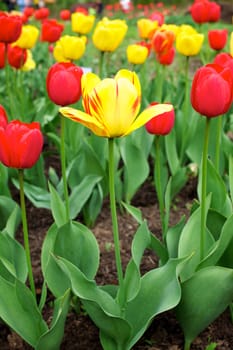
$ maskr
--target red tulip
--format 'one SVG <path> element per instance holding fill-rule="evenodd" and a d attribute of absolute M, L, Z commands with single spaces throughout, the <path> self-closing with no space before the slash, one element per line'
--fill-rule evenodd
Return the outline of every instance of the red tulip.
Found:
<path fill-rule="evenodd" d="M 175 113 L 173 108 L 171 111 L 163 113 L 153 118 L 148 122 L 145 125 L 146 130 L 151 134 L 158 135 L 165 135 L 169 134 L 172 129 L 174 125 L 175 119 Z M 155 103 L 151 103 L 151 105 L 155 105 L 159 103 L 157 102 L 153 102 Z M 171 103 L 166 103 L 169 104 Z"/>
<path fill-rule="evenodd" d="M 209 5 L 209 22 L 215 22 L 219 21 L 219 20 L 221 16 L 221 9 L 220 5 L 219 5 L 215 2 L 210 2 Z"/>
<path fill-rule="evenodd" d="M 149 18 L 154 21 L 157 21 L 159 26 L 161 26 L 164 22 L 164 15 L 161 13 L 157 11 L 156 11 L 152 13 Z"/>
<path fill-rule="evenodd" d="M 220 53 L 216 55 L 214 60 L 213 63 L 216 64 L 217 64 L 223 67 L 228 67 L 231 71 L 233 77 L 233 58 L 230 54 L 226 53 Z"/>
<path fill-rule="evenodd" d="M 156 54 L 166 54 L 172 47 L 175 40 L 175 36 L 173 32 L 169 30 L 157 30 L 153 36 L 151 42 L 152 47 Z"/>
<path fill-rule="evenodd" d="M 47 19 L 42 22 L 41 35 L 41 41 L 52 43 L 56 42 L 60 37 L 64 29 L 64 28 L 63 24 L 58 23 L 55 19 Z"/>
<path fill-rule="evenodd" d="M 33 7 L 25 7 L 23 11 L 23 13 L 27 18 L 28 16 L 28 18 L 32 16 L 35 10 Z"/>
<path fill-rule="evenodd" d="M 1 104 L 0 107 L 0 127 L 6 128 L 5 127 L 7 126 L 8 120 L 7 114 L 3 106 Z"/>
<path fill-rule="evenodd" d="M 5 66 L 5 58 L 6 46 L 5 44 L 0 42 L 0 69 L 4 68 Z"/>
<path fill-rule="evenodd" d="M 208 41 L 211 48 L 215 50 L 222 50 L 225 46 L 227 42 L 227 39 L 228 33 L 227 29 L 217 29 L 213 30 L 209 30 L 208 35 Z"/>
<path fill-rule="evenodd" d="M 209 64 L 198 69 L 194 76 L 191 91 L 191 102 L 194 109 L 201 114 L 209 118 L 218 116 L 223 114 L 227 112 L 231 106 L 233 94 L 233 78 L 231 70 L 227 67 L 223 67 L 219 65 L 215 64 Z"/>
<path fill-rule="evenodd" d="M 29 124 L 16 120 L 10 122 L 4 127 L 0 126 L 0 160 L 5 166 L 19 169 L 30 168 L 37 162 L 41 153 L 43 145 L 43 137 L 40 128 L 40 124 L 36 122 L 29 123 Z"/>
<path fill-rule="evenodd" d="M 209 1 L 205 0 L 201 1 L 194 2 L 190 9 L 191 15 L 193 19 L 196 23 L 205 23 L 209 21 Z"/>
<path fill-rule="evenodd" d="M 34 11 L 34 18 L 37 20 L 43 20 L 48 18 L 50 14 L 50 12 L 48 8 L 44 7 L 43 7 L 41 8 L 40 8 Z"/>
<path fill-rule="evenodd" d="M 164 65 L 168 65 L 172 64 L 175 56 L 175 48 L 173 47 L 170 49 L 165 53 L 161 53 L 156 55 L 156 58 L 160 64 Z"/>
<path fill-rule="evenodd" d="M 83 15 L 88 15 L 88 11 L 85 7 L 79 6 L 78 5 L 75 9 L 75 12 L 79 12 L 85 14 Z"/>
<path fill-rule="evenodd" d="M 23 49 L 17 46 L 8 45 L 7 50 L 7 55 L 8 63 L 13 67 L 17 69 L 19 69 L 23 66 L 26 61 L 27 57 L 27 50 L 25 49 Z"/>
<path fill-rule="evenodd" d="M 66 21 L 70 20 L 71 16 L 71 12 L 67 9 L 63 9 L 65 10 L 61 10 L 60 13 L 60 18 L 65 21 Z"/>
<path fill-rule="evenodd" d="M 80 99 L 81 95 L 81 79 L 83 72 L 81 68 L 72 63 L 55 63 L 49 70 L 47 76 L 46 82 L 47 92 L 50 99 L 56 104 L 62 106 L 66 106 L 72 104 L 76 102 Z"/>
<path fill-rule="evenodd" d="M 19 37 L 21 33 L 22 29 L 22 20 L 20 16 L 10 15 L 9 15 L 4 12 L 0 11 L 0 42 L 9 43 L 16 41 Z"/>

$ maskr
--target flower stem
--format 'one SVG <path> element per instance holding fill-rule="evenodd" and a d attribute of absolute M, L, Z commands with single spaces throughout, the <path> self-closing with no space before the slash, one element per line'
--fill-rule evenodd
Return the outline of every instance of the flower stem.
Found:
<path fill-rule="evenodd" d="M 66 167 L 65 148 L 65 119 L 63 116 L 59 119 L 61 119 L 61 138 L 60 151 L 61 163 L 61 167 L 63 183 L 63 187 L 65 203 L 66 213 L 66 218 L 67 222 L 69 221 L 70 217 L 69 198 L 67 183 L 66 172 Z"/>
<path fill-rule="evenodd" d="M 111 212 L 113 231 L 114 247 L 117 272 L 119 285 L 120 289 L 123 285 L 123 275 L 120 250 L 119 234 L 117 216 L 116 206 L 115 191 L 114 170 L 114 139 L 109 138 L 108 140 L 109 162 L 109 182 L 110 204 Z"/>
<path fill-rule="evenodd" d="M 155 149 L 156 153 L 155 164 L 155 183 L 156 189 L 159 205 L 160 214 L 162 227 L 162 233 L 164 239 L 164 237 L 166 232 L 165 217 L 165 210 L 163 193 L 161 183 L 161 168 L 160 149 L 160 136 L 155 136 Z"/>
<path fill-rule="evenodd" d="M 216 139 L 215 157 L 215 167 L 217 171 L 218 173 L 219 171 L 220 155 L 221 136 L 222 134 L 222 116 L 219 116 L 218 119 Z"/>
<path fill-rule="evenodd" d="M 31 290 L 36 300 L 36 293 L 33 275 L 32 268 L 30 252 L 29 239 L 27 222 L 25 201 L 24 192 L 24 190 L 23 169 L 19 169 L 18 172 L 19 176 L 20 192 L 20 198 L 21 210 L 22 218 L 23 232 L 24 244 L 26 256 L 28 271 L 29 282 Z"/>
<path fill-rule="evenodd" d="M 186 57 L 185 66 L 185 92 L 183 108 L 183 114 L 182 133 L 181 149 L 180 158 L 180 162 L 182 166 L 185 154 L 185 148 L 186 146 L 188 133 L 189 129 L 188 130 L 189 125 L 187 121 L 188 116 L 189 96 L 189 56 Z"/>
<path fill-rule="evenodd" d="M 99 67 L 99 75 L 101 79 L 104 78 L 104 70 L 103 72 L 104 68 L 103 70 L 104 66 L 104 56 L 105 52 L 104 51 L 100 51 Z"/>
<path fill-rule="evenodd" d="M 202 158 L 202 168 L 201 189 L 201 220 L 200 241 L 200 259 L 201 261 L 204 257 L 205 251 L 205 240 L 206 230 L 205 232 L 206 226 L 206 197 L 207 177 L 207 164 L 208 148 L 209 138 L 210 122 L 211 118 L 206 118 L 206 122 L 204 138 L 204 142 Z"/>

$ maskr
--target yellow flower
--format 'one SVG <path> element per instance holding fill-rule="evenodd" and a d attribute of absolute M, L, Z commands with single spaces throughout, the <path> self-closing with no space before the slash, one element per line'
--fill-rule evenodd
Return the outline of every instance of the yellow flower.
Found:
<path fill-rule="evenodd" d="M 149 19 L 145 18 L 142 18 L 137 21 L 137 26 L 139 34 L 139 36 L 143 39 L 151 39 L 156 30 L 159 26 L 157 21 L 153 21 Z"/>
<path fill-rule="evenodd" d="M 22 31 L 20 36 L 16 42 L 14 42 L 14 45 L 18 46 L 24 49 L 30 49 L 34 47 L 38 38 L 39 34 L 39 32 L 38 28 L 32 25 L 25 25 L 22 27 Z"/>
<path fill-rule="evenodd" d="M 26 61 L 22 67 L 20 69 L 23 71 L 29 71 L 35 69 L 36 65 L 36 64 L 32 56 L 32 54 L 30 50 L 27 50 L 27 57 Z"/>
<path fill-rule="evenodd" d="M 176 38 L 176 36 L 179 30 L 179 27 L 177 25 L 173 24 L 166 24 L 164 23 L 160 28 L 160 30 L 172 31 L 174 34 Z"/>
<path fill-rule="evenodd" d="M 137 44 L 128 45 L 126 52 L 128 61 L 128 62 L 134 64 L 142 64 L 145 62 L 148 55 L 148 48 L 144 46 Z"/>
<path fill-rule="evenodd" d="M 233 32 L 231 32 L 230 39 L 230 53 L 233 58 Z"/>
<path fill-rule="evenodd" d="M 184 31 L 182 31 L 177 35 L 176 40 L 176 48 L 179 53 L 182 54 L 186 56 L 192 56 L 196 55 L 200 52 L 204 39 L 204 35 L 202 34 L 196 33 L 192 34 L 188 32 Z"/>
<path fill-rule="evenodd" d="M 182 32 L 184 32 L 188 34 L 196 34 L 198 33 L 195 28 L 190 25 L 186 24 L 181 25 L 179 26 L 177 31 L 177 35 L 181 33 Z"/>
<path fill-rule="evenodd" d="M 72 31 L 76 33 L 83 34 L 87 34 L 92 30 L 95 20 L 95 16 L 93 15 L 86 15 L 80 12 L 76 12 L 71 15 L 71 23 Z"/>
<path fill-rule="evenodd" d="M 141 89 L 138 77 L 134 72 L 122 69 L 118 72 L 114 78 L 108 78 L 101 80 L 94 73 L 87 73 L 82 76 L 82 87 L 83 105 L 85 112 L 69 107 L 60 108 L 60 112 L 66 117 L 82 124 L 88 128 L 94 133 L 99 136 L 110 138 L 125 136 L 142 126 L 152 118 L 160 114 L 171 110 L 172 106 L 167 104 L 150 106 L 137 116 L 141 105 Z"/>
<path fill-rule="evenodd" d="M 115 51 L 119 46 L 123 40 L 126 34 L 128 27 L 125 21 L 121 20 L 110 20 L 106 17 L 99 21 L 94 31 L 92 38 L 93 43 L 96 48 L 101 51 L 104 52 L 106 51 L 111 52 Z"/>
<path fill-rule="evenodd" d="M 54 48 L 53 54 L 56 61 L 61 62 L 67 62 L 80 59 L 83 55 L 85 51 L 86 47 L 86 37 L 79 37 L 67 35 L 65 35 L 60 38 L 57 42 Z"/>

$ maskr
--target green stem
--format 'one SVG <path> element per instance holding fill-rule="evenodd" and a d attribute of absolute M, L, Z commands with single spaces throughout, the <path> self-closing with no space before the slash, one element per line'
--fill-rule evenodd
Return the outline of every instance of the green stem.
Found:
<path fill-rule="evenodd" d="M 159 205 L 160 214 L 162 227 L 162 235 L 164 239 L 164 237 L 166 232 L 165 217 L 165 209 L 163 193 L 161 183 L 161 168 L 160 149 L 160 136 L 155 136 L 155 149 L 156 153 L 155 164 L 155 183 L 156 189 Z"/>
<path fill-rule="evenodd" d="M 163 101 L 163 90 L 164 78 L 165 66 L 163 65 L 159 65 L 158 72 L 158 76 L 156 80 L 157 82 L 157 88 L 156 101 L 162 103 Z"/>
<path fill-rule="evenodd" d="M 118 277 L 119 287 L 120 289 L 123 285 L 123 275 L 121 259 L 120 248 L 119 234 L 117 217 L 116 204 L 115 194 L 115 190 L 114 171 L 115 173 L 114 164 L 114 139 L 109 138 L 108 140 L 109 162 L 109 182 L 110 204 L 111 212 L 113 231 L 114 247 L 117 272 Z"/>
<path fill-rule="evenodd" d="M 217 129 L 216 140 L 215 157 L 215 167 L 217 171 L 218 172 L 219 172 L 220 156 L 221 137 L 222 133 L 222 116 L 219 116 L 218 119 Z"/>
<path fill-rule="evenodd" d="M 99 67 L 99 76 L 101 79 L 105 76 L 102 75 L 104 75 L 103 68 L 104 60 L 104 56 L 105 52 L 104 51 L 100 51 Z"/>
<path fill-rule="evenodd" d="M 184 350 L 190 350 L 191 342 L 189 341 L 185 341 Z"/>
<path fill-rule="evenodd" d="M 204 142 L 202 160 L 202 172 L 201 185 L 202 183 L 201 190 L 201 220 L 200 241 L 200 260 L 203 260 L 205 252 L 205 240 L 206 230 L 205 232 L 206 226 L 206 198 L 207 178 L 207 164 L 208 148 L 209 138 L 210 122 L 211 118 L 206 118 L 206 122 L 204 138 Z"/>
<path fill-rule="evenodd" d="M 18 172 L 19 175 L 20 193 L 21 214 L 22 216 L 23 234 L 25 251 L 28 270 L 28 274 L 30 287 L 33 294 L 36 300 L 36 293 L 33 275 L 32 268 L 30 252 L 29 239 L 27 222 L 25 201 L 24 192 L 24 190 L 23 169 L 19 169 Z"/>
<path fill-rule="evenodd" d="M 66 167 L 65 148 L 65 119 L 62 115 L 61 118 L 61 138 L 60 151 L 61 163 L 61 167 L 63 183 L 63 187 L 65 203 L 66 213 L 66 217 L 67 223 L 70 219 L 70 215 L 69 200 L 68 188 L 67 184 L 66 171 Z"/>
<path fill-rule="evenodd" d="M 185 151 L 186 146 L 188 137 L 188 129 L 189 125 L 187 121 L 188 116 L 189 96 L 189 56 L 186 57 L 185 66 L 185 92 L 183 110 L 183 114 L 182 133 L 181 149 L 180 158 L 180 162 L 182 166 L 182 164 L 184 159 Z"/>

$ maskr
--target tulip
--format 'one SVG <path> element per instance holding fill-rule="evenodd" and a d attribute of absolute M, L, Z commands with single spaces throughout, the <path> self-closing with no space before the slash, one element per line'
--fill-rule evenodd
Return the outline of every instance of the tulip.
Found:
<path fill-rule="evenodd" d="M 149 42 L 144 41 L 141 41 L 137 42 L 137 45 L 140 45 L 146 47 L 148 51 L 148 57 L 150 55 L 151 49 L 151 43 Z"/>
<path fill-rule="evenodd" d="M 170 133 L 174 125 L 175 119 L 175 115 L 173 107 L 170 111 L 162 113 L 163 114 L 158 115 L 150 120 L 145 125 L 146 130 L 151 134 L 158 135 L 166 135 Z M 159 103 L 155 102 L 150 105 L 156 105 Z"/>
<path fill-rule="evenodd" d="M 0 69 L 3 69 L 5 66 L 5 56 L 6 48 L 5 44 L 0 42 Z"/>
<path fill-rule="evenodd" d="M 150 15 L 150 19 L 153 21 L 157 21 L 158 25 L 161 26 L 163 25 L 164 21 L 164 16 L 161 12 L 155 11 Z"/>
<path fill-rule="evenodd" d="M 36 20 L 40 20 L 41 21 L 48 18 L 50 14 L 50 10 L 48 8 L 44 7 L 40 8 L 34 11 L 34 17 Z"/>
<path fill-rule="evenodd" d="M 193 4 L 190 9 L 191 15 L 193 20 L 197 23 L 202 24 L 200 23 L 205 23 L 209 21 L 209 1 L 200 1 L 193 3 Z"/>
<path fill-rule="evenodd" d="M 23 11 L 23 15 L 24 15 L 28 18 L 32 16 L 34 12 L 35 11 L 33 7 L 25 7 Z"/>
<path fill-rule="evenodd" d="M 134 64 L 143 64 L 146 60 L 148 56 L 148 51 L 147 47 L 143 46 L 139 44 L 132 44 L 127 46 L 127 58 L 129 63 Z"/>
<path fill-rule="evenodd" d="M 175 50 L 173 46 L 172 48 L 165 53 L 161 53 L 156 55 L 156 58 L 158 62 L 162 65 L 169 65 L 173 63 L 175 55 Z"/>
<path fill-rule="evenodd" d="M 137 21 L 137 26 L 140 38 L 145 39 L 151 39 L 153 36 L 158 27 L 158 23 L 157 21 L 153 21 L 149 19 L 145 18 L 142 18 Z"/>
<path fill-rule="evenodd" d="M 71 17 L 71 13 L 70 10 L 66 9 L 62 9 L 64 10 L 61 10 L 59 16 L 60 16 L 60 20 L 61 19 L 64 21 L 69 21 Z"/>
<path fill-rule="evenodd" d="M 0 12 L 0 42 L 9 43 L 15 42 L 19 37 L 21 33 L 22 29 L 22 20 L 20 16 L 13 15 L 9 15 L 1 11 Z"/>
<path fill-rule="evenodd" d="M 59 40 L 64 29 L 64 25 L 59 23 L 54 19 L 46 19 L 42 22 L 41 33 L 41 41 L 51 43 L 53 43 Z"/>
<path fill-rule="evenodd" d="M 95 21 L 95 16 L 93 15 L 87 15 L 80 12 L 76 12 L 71 15 L 71 25 L 72 31 L 76 33 L 85 35 L 89 33 L 92 29 Z"/>
<path fill-rule="evenodd" d="M 227 42 L 227 39 L 228 33 L 227 29 L 217 29 L 213 30 L 209 30 L 208 33 L 208 40 L 210 47 L 214 50 L 222 50 L 225 46 Z"/>
<path fill-rule="evenodd" d="M 230 39 L 230 54 L 233 58 L 233 32 L 231 32 Z"/>
<path fill-rule="evenodd" d="M 233 76 L 231 70 L 227 67 L 223 67 L 219 65 L 215 64 L 209 64 L 198 69 L 194 76 L 191 91 L 191 102 L 194 109 L 201 114 L 209 118 L 216 117 L 223 114 L 227 112 L 231 106 L 233 94 Z"/>
<path fill-rule="evenodd" d="M 223 52 L 216 55 L 213 61 L 214 64 L 217 64 L 221 66 L 226 68 L 226 67 L 230 69 L 231 71 L 232 77 L 233 75 L 233 58 L 230 54 Z"/>
<path fill-rule="evenodd" d="M 141 104 L 141 86 L 137 75 L 133 72 L 123 69 L 118 72 L 114 78 L 101 79 L 93 73 L 87 73 L 82 76 L 81 87 L 82 87 L 83 105 L 85 112 L 68 107 L 61 108 L 60 112 L 66 117 L 82 124 L 88 128 L 94 133 L 99 136 L 110 138 L 125 136 L 142 126 L 151 119 L 157 115 L 171 110 L 171 106 L 157 104 L 146 109 L 137 117 Z"/>
<path fill-rule="evenodd" d="M 220 20 L 221 14 L 221 9 L 220 5 L 215 2 L 210 2 L 209 5 L 209 22 L 216 22 Z"/>
<path fill-rule="evenodd" d="M 43 145 L 43 137 L 40 128 L 40 124 L 36 122 L 28 123 L 23 123 L 17 120 L 9 122 L 5 127 L 0 126 L 0 160 L 4 165 L 8 167 L 21 169 L 30 168 L 37 162 L 41 153 Z"/>
<path fill-rule="evenodd" d="M 32 54 L 30 50 L 27 50 L 27 56 L 26 60 L 24 64 L 20 69 L 20 70 L 25 71 L 29 71 L 34 70 L 36 66 L 36 62 L 34 60 L 32 56 Z"/>
<path fill-rule="evenodd" d="M 16 42 L 13 44 L 24 49 L 32 49 L 35 45 L 37 41 L 39 35 L 39 31 L 38 28 L 32 25 L 25 25 L 22 27 L 22 31 L 20 36 Z"/>
<path fill-rule="evenodd" d="M 17 69 L 19 69 L 23 66 L 26 61 L 27 57 L 27 50 L 25 49 L 19 48 L 21 47 L 11 45 L 9 44 L 7 48 L 7 55 L 8 63 L 13 67 Z"/>
<path fill-rule="evenodd" d="M 60 62 L 59 58 L 63 57 L 62 62 L 64 58 L 65 60 L 66 61 L 71 61 L 80 59 L 83 55 L 85 51 L 86 47 L 86 38 L 84 37 L 79 37 L 67 35 L 63 35 L 59 40 L 56 45 L 54 49 L 54 56 L 56 60 Z M 55 55 L 57 54 L 56 47 L 58 43 L 58 47 L 59 55 Z"/>
<path fill-rule="evenodd" d="M 76 102 L 80 99 L 81 95 L 81 79 L 83 72 L 81 68 L 71 63 L 55 63 L 49 70 L 47 75 L 46 84 L 48 95 L 51 100 L 56 104 L 62 106 L 66 106 L 72 104 Z"/>
<path fill-rule="evenodd" d="M 153 50 L 158 54 L 165 54 L 171 49 L 173 45 L 175 40 L 175 36 L 173 32 L 172 31 L 161 29 L 163 30 L 157 30 L 152 38 L 151 43 Z"/>
<path fill-rule="evenodd" d="M 106 18 L 103 18 L 102 20 L 98 22 L 97 26 L 95 27 L 92 39 L 94 46 L 99 50 L 103 52 L 112 52 L 116 50 L 119 46 L 123 40 L 126 34 L 128 27 L 125 21 L 121 20 L 110 20 Z"/>
<path fill-rule="evenodd" d="M 0 107 L 0 129 L 1 127 L 4 128 L 6 127 L 8 123 L 8 119 L 7 114 L 3 106 L 1 104 Z"/>
<path fill-rule="evenodd" d="M 204 39 L 204 35 L 202 34 L 196 33 L 192 34 L 188 32 L 182 31 L 177 35 L 176 42 L 176 48 L 178 52 L 186 56 L 192 56 L 196 55 L 200 52 Z"/>

